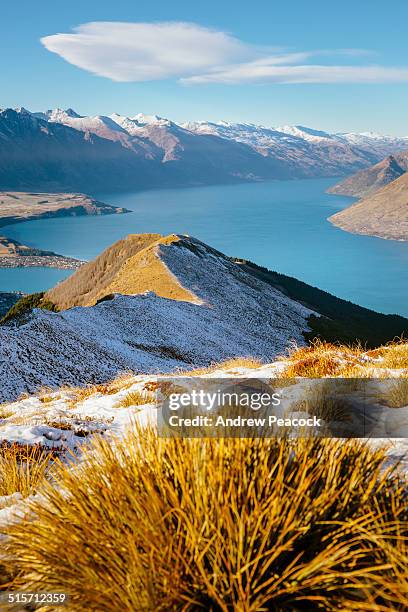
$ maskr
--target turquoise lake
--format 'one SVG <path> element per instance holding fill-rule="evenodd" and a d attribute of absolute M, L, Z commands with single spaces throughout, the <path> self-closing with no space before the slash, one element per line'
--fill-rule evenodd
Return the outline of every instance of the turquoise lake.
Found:
<path fill-rule="evenodd" d="M 336 179 L 318 179 L 173 189 L 117 194 L 97 194 L 98 198 L 107 203 L 132 209 L 129 214 L 94 217 L 59 218 L 10 225 L 1 229 L 1 233 L 26 244 L 86 260 L 92 259 L 105 248 L 128 233 L 154 232 L 163 233 L 189 233 L 227 254 L 251 260 L 272 270 L 288 274 L 343 298 L 384 313 L 396 313 L 408 316 L 408 243 L 350 234 L 334 227 L 327 221 L 327 217 L 352 203 L 352 198 L 328 195 L 325 191 Z M 0 269 L 0 291 L 20 290 L 26 292 L 41 291 L 53 285 L 72 272 L 41 268 L 21 268 L 17 269 Z"/>

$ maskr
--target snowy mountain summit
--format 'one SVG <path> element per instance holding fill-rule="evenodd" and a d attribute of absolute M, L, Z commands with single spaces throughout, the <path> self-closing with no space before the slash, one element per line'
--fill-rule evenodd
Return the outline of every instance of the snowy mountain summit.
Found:
<path fill-rule="evenodd" d="M 155 114 L 133 113 L 128 116 L 118 114 L 83 116 L 71 108 L 50 110 L 34 113 L 22 108 L 14 110 L 9 108 L 0 111 L 0 181 L 4 189 L 19 191 L 48 191 L 57 189 L 61 191 L 106 192 L 176 186 L 191 186 L 274 180 L 334 177 L 344 176 L 368 167 L 385 157 L 408 149 L 408 137 L 381 136 L 375 133 L 331 133 L 299 125 L 278 127 L 265 126 L 247 122 L 240 123 L 203 121 L 182 123 Z"/>

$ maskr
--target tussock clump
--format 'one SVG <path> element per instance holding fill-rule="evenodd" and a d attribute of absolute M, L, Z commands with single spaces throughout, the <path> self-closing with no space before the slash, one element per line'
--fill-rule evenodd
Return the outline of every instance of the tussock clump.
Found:
<path fill-rule="evenodd" d="M 39 399 L 41 403 L 46 404 L 51 403 L 60 399 L 62 394 L 58 392 L 54 389 L 50 388 L 43 388 L 39 391 L 38 395 L 38 399 Z"/>
<path fill-rule="evenodd" d="M 0 496 L 5 496 L 19 492 L 25 497 L 35 492 L 44 481 L 51 476 L 55 456 L 38 446 L 25 446 L 18 444 L 0 444 Z"/>
<path fill-rule="evenodd" d="M 230 359 L 209 365 L 211 366 L 190 370 L 182 371 L 183 376 L 198 376 L 208 374 L 220 369 L 225 370 L 231 370 L 239 368 L 243 368 L 254 369 L 258 368 L 262 366 L 262 361 L 253 357 L 238 357 Z"/>
<path fill-rule="evenodd" d="M 381 355 L 383 359 L 381 365 L 385 367 L 393 369 L 397 369 L 408 368 L 408 342 L 401 341 L 397 343 L 389 345 L 383 348 L 382 355 Z"/>
<path fill-rule="evenodd" d="M 408 343 L 402 340 L 365 352 L 360 345 L 351 346 L 330 344 L 319 339 L 314 339 L 309 346 L 296 348 L 287 356 L 281 359 L 289 362 L 282 374 L 283 377 L 304 377 L 315 378 L 330 377 L 363 378 L 382 378 L 381 370 L 388 368 L 403 370 L 408 367 Z M 384 372 L 384 377 L 388 376 Z M 399 374 L 404 375 L 403 371 Z"/>
<path fill-rule="evenodd" d="M 108 382 L 84 386 L 85 387 L 73 387 L 65 386 L 61 388 L 61 391 L 70 398 L 70 403 L 72 407 L 75 407 L 77 403 L 84 401 L 97 394 L 107 395 L 111 395 L 129 387 L 135 382 L 134 375 L 130 372 L 121 373 L 112 380 Z M 48 399 L 51 396 L 45 396 L 47 401 L 52 401 Z M 62 395 L 52 398 L 57 399 Z M 44 401 L 40 395 L 40 401 Z"/>
<path fill-rule="evenodd" d="M 407 507 L 408 483 L 389 471 L 382 473 L 385 451 L 374 451 L 360 442 L 323 439 L 248 439 L 222 440 L 160 439 L 150 428 L 129 433 L 128 438 L 114 446 L 99 439 L 85 461 L 72 470 L 62 468 L 57 488 L 47 484 L 45 497 L 31 504 L 33 521 L 9 526 L 6 554 L 17 576 L 13 587 L 19 590 L 42 591 L 66 590 L 71 596 L 70 609 L 113 612 L 120 610 L 166 611 L 171 610 L 240 610 L 248 612 L 263 610 L 407 610 L 408 602 L 406 586 L 408 512 Z"/>
<path fill-rule="evenodd" d="M 316 339 L 306 347 L 296 348 L 285 360 L 289 359 L 290 363 L 281 375 L 284 377 L 300 377 L 317 378 L 338 376 L 344 368 L 346 364 L 355 363 L 360 349 L 359 347 L 354 349 L 343 346 L 339 346 Z"/>
<path fill-rule="evenodd" d="M 328 422 L 337 421 L 351 421 L 351 409 L 350 405 L 344 397 L 344 392 L 351 391 L 346 388 L 336 390 L 334 386 L 323 380 L 321 381 L 312 381 L 317 384 L 310 384 L 304 391 L 301 399 L 296 404 L 291 406 L 291 411 L 295 410 L 309 413 Z M 343 391 L 343 395 L 339 395 L 337 391 Z"/>
<path fill-rule="evenodd" d="M 404 378 L 390 382 L 386 391 L 382 399 L 383 399 L 388 406 L 395 408 L 400 408 L 408 406 L 408 380 Z"/>
<path fill-rule="evenodd" d="M 334 358 L 329 355 L 311 355 L 301 359 L 299 359 L 287 367 L 283 374 L 286 377 L 296 377 L 319 378 L 326 376 L 337 376 L 341 369 L 341 365 L 338 359 Z"/>
<path fill-rule="evenodd" d="M 11 410 L 7 404 L 3 404 L 5 405 L 0 405 L 0 419 L 6 419 L 13 415 L 13 411 Z"/>
<path fill-rule="evenodd" d="M 125 408 L 134 406 L 145 405 L 152 402 L 153 400 L 147 397 L 147 396 L 136 390 L 129 392 L 114 405 L 118 408 Z"/>

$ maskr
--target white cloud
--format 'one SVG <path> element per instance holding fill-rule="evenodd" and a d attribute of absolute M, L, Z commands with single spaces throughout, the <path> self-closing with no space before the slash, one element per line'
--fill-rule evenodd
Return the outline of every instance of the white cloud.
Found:
<path fill-rule="evenodd" d="M 246 59 L 249 53 L 253 58 L 257 52 L 226 33 L 212 30 L 188 23 L 153 23 L 92 22 L 75 28 L 73 34 L 57 34 L 40 39 L 42 43 L 48 50 L 61 56 L 70 63 L 98 75 L 107 77 L 116 81 L 142 81 L 181 77 L 200 73 L 222 63 Z"/>
<path fill-rule="evenodd" d="M 408 69 L 402 68 L 392 68 L 376 66 L 320 65 L 307 64 L 291 66 L 287 65 L 281 66 L 263 61 L 226 66 L 207 73 L 180 79 L 183 84 L 197 84 L 220 83 L 228 84 L 249 83 L 281 83 L 285 84 L 292 83 L 382 83 L 408 81 Z"/>
<path fill-rule="evenodd" d="M 116 81 L 128 82 L 158 80 L 173 78 L 184 84 L 224 83 L 228 84 L 249 83 L 337 83 L 341 82 L 366 83 L 408 81 L 408 68 L 398 68 L 373 65 L 334 65 L 327 63 L 309 63 L 313 57 L 331 57 L 340 55 L 352 58 L 367 55 L 366 50 L 350 49 L 298 52 L 289 53 L 276 48 L 246 44 L 228 33 L 207 28 L 191 23 L 175 22 L 153 23 L 91 22 L 78 27 L 68 34 L 61 33 L 42 38 L 41 42 L 48 50 L 57 54 L 70 63 L 94 74 Z"/>

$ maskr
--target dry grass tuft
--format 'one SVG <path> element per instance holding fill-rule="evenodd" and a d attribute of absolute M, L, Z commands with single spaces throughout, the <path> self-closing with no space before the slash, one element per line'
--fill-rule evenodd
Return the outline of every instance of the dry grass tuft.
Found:
<path fill-rule="evenodd" d="M 336 392 L 336 388 L 331 384 L 324 380 L 320 381 L 316 381 L 316 384 L 309 384 L 302 394 L 302 399 L 295 404 L 291 406 L 290 411 L 296 410 L 309 413 L 328 422 L 339 421 L 351 421 L 351 416 L 350 405 L 344 397 L 344 393 L 351 390 L 346 388 L 338 390 L 343 392 L 340 396 Z"/>
<path fill-rule="evenodd" d="M 348 347 L 339 346 L 316 339 L 309 346 L 297 348 L 284 360 L 290 359 L 290 363 L 281 375 L 284 377 L 298 377 L 317 378 L 338 376 L 344 367 L 345 361 L 355 363 L 360 348 L 353 349 Z"/>
<path fill-rule="evenodd" d="M 408 368 L 408 343 L 402 341 L 397 343 L 391 344 L 383 348 L 383 352 L 382 354 L 383 360 L 380 366 L 393 369 L 399 369 Z"/>
<path fill-rule="evenodd" d="M 17 577 L 12 588 L 31 591 L 66 591 L 71 594 L 70 610 L 106 611 L 129 610 L 163 611 L 172 610 L 256 611 L 261 610 L 406 610 L 408 606 L 407 575 L 408 483 L 389 471 L 381 472 L 386 453 L 355 441 L 304 439 L 167 440 L 158 438 L 150 428 L 133 432 L 115 447 L 99 439 L 85 461 L 73 469 L 61 468 L 57 488 L 47 484 L 44 497 L 32 503 L 33 521 L 9 526 L 6 554 Z"/>
<path fill-rule="evenodd" d="M 260 367 L 264 364 L 260 360 L 252 357 L 238 357 L 215 363 L 211 364 L 210 366 L 201 368 L 197 368 L 193 370 L 184 370 L 180 372 L 183 376 L 199 376 L 208 374 L 220 369 L 225 370 L 230 370 L 234 369 L 241 368 L 255 369 Z"/>
<path fill-rule="evenodd" d="M 6 496 L 18 492 L 25 497 L 35 492 L 40 485 L 51 475 L 55 460 L 53 454 L 48 452 L 39 446 L 25 446 L 17 444 L 4 444 L 0 446 L 0 496 Z"/>
<path fill-rule="evenodd" d="M 379 370 L 387 368 L 400 369 L 408 368 L 408 343 L 404 341 L 397 341 L 370 351 L 365 352 L 360 345 L 353 346 L 335 345 L 315 338 L 307 347 L 295 348 L 289 355 L 281 358 L 285 361 L 289 361 L 288 365 L 281 375 L 285 377 L 303 377 L 314 378 L 331 377 L 362 378 L 381 378 Z"/>
<path fill-rule="evenodd" d="M 130 372 L 122 372 L 112 380 L 108 382 L 90 385 L 83 387 L 73 387 L 65 386 L 61 388 L 61 392 L 68 396 L 71 407 L 75 407 L 79 403 L 97 394 L 108 395 L 114 394 L 121 390 L 128 388 L 134 384 L 134 374 Z"/>
<path fill-rule="evenodd" d="M 145 395 L 140 392 L 136 390 L 128 393 L 115 404 L 115 408 L 126 408 L 134 406 L 145 405 L 153 401 Z"/>
<path fill-rule="evenodd" d="M 340 372 L 342 368 L 341 364 L 338 359 L 328 355 L 311 355 L 301 359 L 295 360 L 287 367 L 283 373 L 284 376 L 289 378 L 297 377 L 318 378 L 330 376 L 337 376 Z"/>
<path fill-rule="evenodd" d="M 390 382 L 385 393 L 382 398 L 388 406 L 395 408 L 400 408 L 408 406 L 408 379 L 401 379 Z"/>
<path fill-rule="evenodd" d="M 5 405 L 0 405 L 0 419 L 6 419 L 10 417 L 14 414 L 7 404 L 3 404 Z"/>
<path fill-rule="evenodd" d="M 54 389 L 46 387 L 44 387 L 40 389 L 40 390 L 37 394 L 38 398 L 40 402 L 45 404 L 50 403 L 57 400 L 61 398 L 61 394 Z"/>
<path fill-rule="evenodd" d="M 61 418 L 59 419 L 48 419 L 48 418 L 43 421 L 44 425 L 63 431 L 69 431 L 73 429 L 73 423 L 69 420 L 67 419 L 65 420 Z"/>

